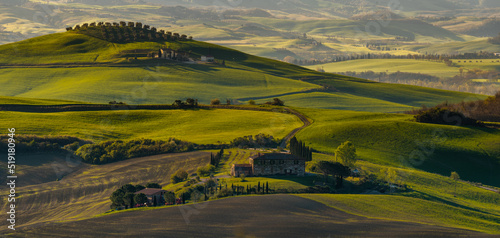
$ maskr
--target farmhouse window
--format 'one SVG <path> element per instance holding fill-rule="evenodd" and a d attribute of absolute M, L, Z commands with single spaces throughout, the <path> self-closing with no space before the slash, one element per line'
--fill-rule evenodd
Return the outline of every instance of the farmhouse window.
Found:
<path fill-rule="evenodd" d="M 298 164 L 298 160 L 294 160 L 294 164 Z"/>

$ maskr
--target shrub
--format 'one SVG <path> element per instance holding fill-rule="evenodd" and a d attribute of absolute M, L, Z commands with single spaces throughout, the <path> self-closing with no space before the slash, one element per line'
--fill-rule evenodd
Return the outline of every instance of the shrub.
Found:
<path fill-rule="evenodd" d="M 254 105 L 257 103 L 253 100 L 250 100 L 249 103 L 249 105 Z"/>
<path fill-rule="evenodd" d="M 210 164 L 205 166 L 197 168 L 197 175 L 203 177 L 207 177 L 214 173 L 215 173 L 216 166 Z"/>
<path fill-rule="evenodd" d="M 218 99 L 212 99 L 210 104 L 213 105 L 220 105 L 220 100 Z"/>
<path fill-rule="evenodd" d="M 227 188 L 222 188 L 224 189 L 219 190 L 217 194 L 216 195 L 217 198 L 228 197 L 228 196 L 232 196 L 233 192 L 232 190 Z"/>
<path fill-rule="evenodd" d="M 180 169 L 176 171 L 176 173 L 171 176 L 171 179 L 172 183 L 178 183 L 184 181 L 188 178 L 188 174 L 185 170 L 181 169 Z"/>

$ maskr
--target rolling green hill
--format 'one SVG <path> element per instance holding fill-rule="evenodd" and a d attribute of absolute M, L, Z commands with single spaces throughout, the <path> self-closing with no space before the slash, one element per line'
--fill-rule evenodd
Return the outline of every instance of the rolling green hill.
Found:
<path fill-rule="evenodd" d="M 491 52 L 500 52 L 500 45 L 491 44 L 486 40 L 474 40 L 476 41 L 458 42 L 452 42 L 448 43 L 436 44 L 428 46 L 421 46 L 409 47 L 410 50 L 417 51 L 421 53 L 430 52 L 437 54 L 460 54 L 467 53 L 484 51 Z"/>
<path fill-rule="evenodd" d="M 228 142 L 237 137 L 263 133 L 272 135 L 277 138 L 282 138 L 295 128 L 302 126 L 301 121 L 295 116 L 288 114 L 260 111 L 218 109 L 214 110 L 202 110 L 119 110 L 88 112 L 31 113 L 21 112 L 0 112 L 0 123 L 4 128 L 17 127 L 19 134 L 52 135 L 69 135 L 96 141 L 119 139 L 123 140 L 143 138 L 154 139 L 167 139 L 172 137 L 196 143 L 214 144 L 218 142 Z"/>
<path fill-rule="evenodd" d="M 500 153 L 498 149 L 500 138 L 500 133 L 499 129 L 449 126 L 413 122 L 411 115 L 326 110 L 310 109 L 299 109 L 315 122 L 312 125 L 304 129 L 297 134 L 297 138 L 307 142 L 311 147 L 323 152 L 333 153 L 336 147 L 345 141 L 351 141 L 356 147 L 359 158 L 373 163 L 401 167 L 412 167 L 447 176 L 453 171 L 457 171 L 463 179 L 496 186 L 500 186 L 500 175 L 496 172 L 500 167 Z"/>
<path fill-rule="evenodd" d="M 297 66 L 282 62 L 250 55 L 224 47 L 197 41 L 113 43 L 73 32 L 65 32 L 35 38 L 15 43 L 0 46 L 0 82 L 3 86 L 0 90 L 0 95 L 31 98 L 82 101 L 96 103 L 105 103 L 114 100 L 132 104 L 168 104 L 177 99 L 196 98 L 202 103 L 209 103 L 213 98 L 226 99 L 244 102 L 250 99 L 260 99 L 281 96 L 286 97 L 290 106 L 361 110 L 384 112 L 403 111 L 423 104 L 434 105 L 447 100 L 453 103 L 476 96 L 470 94 L 423 88 L 411 86 L 383 84 L 331 74 L 320 73 Z M 162 47 L 168 47 L 189 52 L 192 58 L 197 59 L 202 55 L 213 54 L 219 63 L 225 62 L 226 67 L 219 64 L 191 64 L 174 61 L 141 57 L 134 59 L 126 56 L 128 51 L 155 52 Z M 324 91 L 321 96 L 309 94 L 315 90 Z M 327 85 L 335 90 L 322 90 L 320 85 Z M 313 105 L 308 100 L 312 96 L 319 99 Z"/>
<path fill-rule="evenodd" d="M 368 71 L 393 73 L 398 71 L 403 72 L 418 73 L 427 74 L 439 77 L 452 77 L 459 74 L 459 70 L 458 67 L 447 67 L 444 63 L 431 61 L 407 59 L 361 59 L 359 60 L 354 60 L 324 64 L 305 67 L 311 69 L 322 68 L 327 72 L 345 72 L 349 71 L 362 72 Z"/>

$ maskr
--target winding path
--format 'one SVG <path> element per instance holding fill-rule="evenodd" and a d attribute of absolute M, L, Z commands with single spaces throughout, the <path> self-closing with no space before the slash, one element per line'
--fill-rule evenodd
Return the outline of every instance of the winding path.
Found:
<path fill-rule="evenodd" d="M 286 148 L 286 146 L 289 140 L 292 138 L 301 130 L 312 124 L 307 118 L 307 117 L 299 112 L 289 108 L 284 108 L 286 111 L 298 117 L 304 124 L 304 125 L 300 127 L 295 129 L 289 133 L 286 137 L 284 137 L 280 144 L 281 149 L 282 148 Z"/>

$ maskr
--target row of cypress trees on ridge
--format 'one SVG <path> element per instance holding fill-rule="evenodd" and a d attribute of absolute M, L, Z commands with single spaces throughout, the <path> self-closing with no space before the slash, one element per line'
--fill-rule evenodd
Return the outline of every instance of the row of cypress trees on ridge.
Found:
<path fill-rule="evenodd" d="M 65 28 L 68 31 L 73 31 L 91 36 L 108 41 L 117 43 L 141 41 L 182 41 L 193 40 L 192 36 L 188 36 L 184 34 L 174 33 L 167 31 L 158 29 L 149 25 L 143 24 L 140 22 L 126 22 L 122 21 L 118 23 L 102 22 L 83 23 L 85 24 Z"/>

